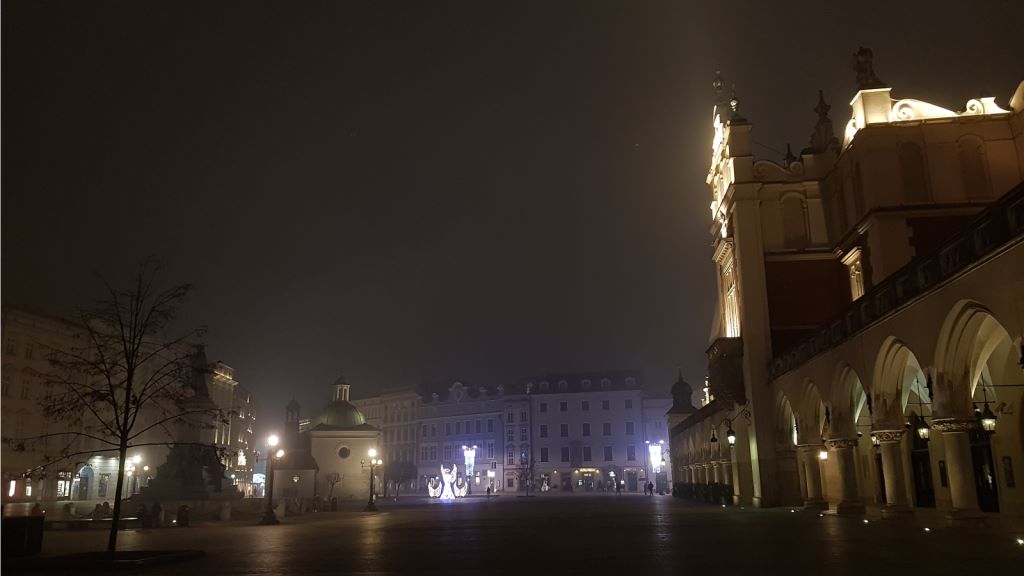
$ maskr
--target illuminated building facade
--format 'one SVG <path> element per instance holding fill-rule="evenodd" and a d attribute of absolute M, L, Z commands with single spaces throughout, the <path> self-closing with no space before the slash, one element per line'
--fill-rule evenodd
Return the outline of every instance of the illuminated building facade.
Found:
<path fill-rule="evenodd" d="M 664 467 L 660 455 L 652 462 L 651 444 L 657 447 L 668 441 L 667 414 L 672 405 L 671 399 L 650 397 L 641 388 L 640 373 L 632 371 L 610 371 L 596 373 L 552 374 L 526 382 L 532 412 L 535 464 L 533 473 L 538 489 L 572 492 L 614 491 L 617 483 L 627 492 L 642 492 L 644 484 L 651 482 L 664 491 L 672 484 L 667 449 Z"/>
<path fill-rule="evenodd" d="M 72 350 L 81 345 L 82 330 L 72 322 L 6 307 L 3 312 L 2 422 L 4 439 L 16 439 L 78 431 L 63 422 L 51 421 L 44 416 L 40 403 L 56 392 L 43 376 L 52 369 L 47 358 L 51 349 Z M 4 502 L 30 502 L 79 501 L 83 502 L 111 500 L 115 493 L 119 464 L 116 454 L 105 444 L 89 438 L 61 436 L 24 444 L 25 450 L 15 450 L 5 441 L 2 447 Z M 245 422 L 233 415 L 225 422 L 211 414 L 201 441 L 225 450 L 227 472 L 245 481 L 251 480 L 251 451 L 248 447 L 255 415 L 248 409 Z M 131 450 L 126 464 L 125 495 L 138 494 L 156 475 L 158 466 L 164 462 L 168 453 L 167 446 L 153 445 Z M 234 379 L 232 368 L 221 362 L 211 363 L 206 379 L 211 398 L 225 414 L 231 414 L 244 404 L 252 404 L 252 395 L 246 392 L 244 403 L 238 393 L 241 388 Z M 174 443 L 177 430 L 171 426 L 153 428 L 136 440 L 140 443 Z M 165 415 L 144 411 L 137 426 L 140 430 Z M 238 481 L 240 490 L 246 486 Z"/>
<path fill-rule="evenodd" d="M 390 491 L 398 481 L 402 482 L 401 491 L 415 491 L 419 484 L 418 475 L 411 475 L 403 479 L 397 479 L 387 471 L 397 468 L 391 465 L 400 462 L 409 464 L 412 468 L 416 465 L 417 435 L 416 423 L 420 395 L 413 389 L 400 389 L 371 397 L 351 400 L 353 404 L 364 414 L 367 423 L 381 429 L 380 452 L 386 464 L 381 476 Z"/>
<path fill-rule="evenodd" d="M 1021 355 L 1024 314 L 1024 113 L 1024 82 L 1003 106 L 990 97 L 973 98 L 960 113 L 914 99 L 894 99 L 890 88 L 875 76 L 869 50 L 856 54 L 859 84 L 842 139 L 833 135 L 830 107 L 819 93 L 816 123 L 807 149 L 776 162 L 752 157 L 751 123 L 741 116 L 737 99 L 720 97 L 713 116 L 714 138 L 708 176 L 720 305 L 708 352 L 709 402 L 674 426 L 671 441 L 679 493 L 766 506 L 801 504 L 855 514 L 877 504 L 889 515 L 919 507 L 939 507 L 955 522 L 980 518 L 982 512 L 1024 511 L 1024 497 L 1016 486 L 1024 459 L 1020 413 L 1024 379 Z"/>

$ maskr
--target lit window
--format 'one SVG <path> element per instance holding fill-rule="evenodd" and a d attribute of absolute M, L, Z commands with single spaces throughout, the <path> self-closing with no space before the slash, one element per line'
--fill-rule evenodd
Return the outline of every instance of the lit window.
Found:
<path fill-rule="evenodd" d="M 851 293 L 851 299 L 855 301 L 863 296 L 865 289 L 864 284 L 862 262 L 862 252 L 859 247 L 853 249 L 842 259 L 842 263 L 847 267 L 849 278 Z"/>

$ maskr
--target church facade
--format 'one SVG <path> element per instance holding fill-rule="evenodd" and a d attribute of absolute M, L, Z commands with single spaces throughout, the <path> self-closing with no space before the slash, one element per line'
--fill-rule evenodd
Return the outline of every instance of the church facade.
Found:
<path fill-rule="evenodd" d="M 1024 278 L 1024 82 L 1002 106 L 992 96 L 971 99 L 960 113 L 912 98 L 893 98 L 892 90 L 873 73 L 870 50 L 857 53 L 858 85 L 843 134 L 834 136 L 829 106 L 819 93 L 818 120 L 807 148 L 778 162 L 753 158 L 750 122 L 740 115 L 737 99 L 720 96 L 713 119 L 715 133 L 708 177 L 719 303 L 708 355 L 708 403 L 673 426 L 671 445 L 679 495 L 764 506 L 799 505 L 856 514 L 875 504 L 892 516 L 921 508 L 940 508 L 955 523 L 982 519 L 985 513 L 1024 511 L 1024 497 L 1015 483 L 1022 471 Z"/>
<path fill-rule="evenodd" d="M 380 442 L 380 429 L 367 423 L 363 413 L 349 401 L 350 385 L 341 379 L 335 383 L 331 402 L 313 418 L 301 420 L 300 407 L 294 400 L 286 407 L 286 431 L 282 443 L 283 455 L 273 460 L 273 497 L 283 499 L 287 504 L 304 507 L 314 502 L 327 503 L 335 499 L 339 501 L 366 499 L 369 495 L 371 476 L 368 464 L 370 449 L 377 450 Z"/>

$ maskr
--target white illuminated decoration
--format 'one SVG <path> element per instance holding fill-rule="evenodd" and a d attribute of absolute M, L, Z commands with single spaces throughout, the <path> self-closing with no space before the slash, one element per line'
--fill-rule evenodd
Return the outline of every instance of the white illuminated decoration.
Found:
<path fill-rule="evenodd" d="M 662 445 L 659 443 L 652 443 L 648 446 L 650 458 L 650 463 L 654 473 L 656 474 L 661 472 L 661 464 L 663 460 L 662 455 Z"/>
<path fill-rule="evenodd" d="M 468 492 L 469 484 L 465 479 L 458 476 L 457 470 L 457 466 L 453 465 L 450 470 L 441 465 L 441 476 L 440 481 L 437 477 L 429 479 L 427 487 L 429 496 L 433 498 L 437 498 L 443 501 L 452 501 L 456 498 L 465 497 Z"/>
<path fill-rule="evenodd" d="M 465 476 L 468 478 L 472 478 L 474 473 L 474 468 L 476 449 L 477 448 L 474 444 L 473 446 L 463 446 L 464 464 Z"/>

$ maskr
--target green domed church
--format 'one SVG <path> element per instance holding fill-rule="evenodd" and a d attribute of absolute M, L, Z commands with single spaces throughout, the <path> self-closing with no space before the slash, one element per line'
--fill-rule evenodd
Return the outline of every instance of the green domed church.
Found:
<path fill-rule="evenodd" d="M 369 493 L 370 471 L 363 466 L 363 461 L 369 461 L 368 450 L 378 448 L 380 429 L 366 423 L 365 417 L 349 400 L 350 384 L 340 377 L 335 383 L 331 402 L 314 417 L 307 420 L 300 419 L 300 406 L 293 399 L 286 408 L 286 435 L 283 441 L 285 454 L 274 462 L 274 498 L 280 498 L 290 507 L 310 508 L 316 502 L 323 506 L 335 498 L 339 501 L 365 499 Z"/>

